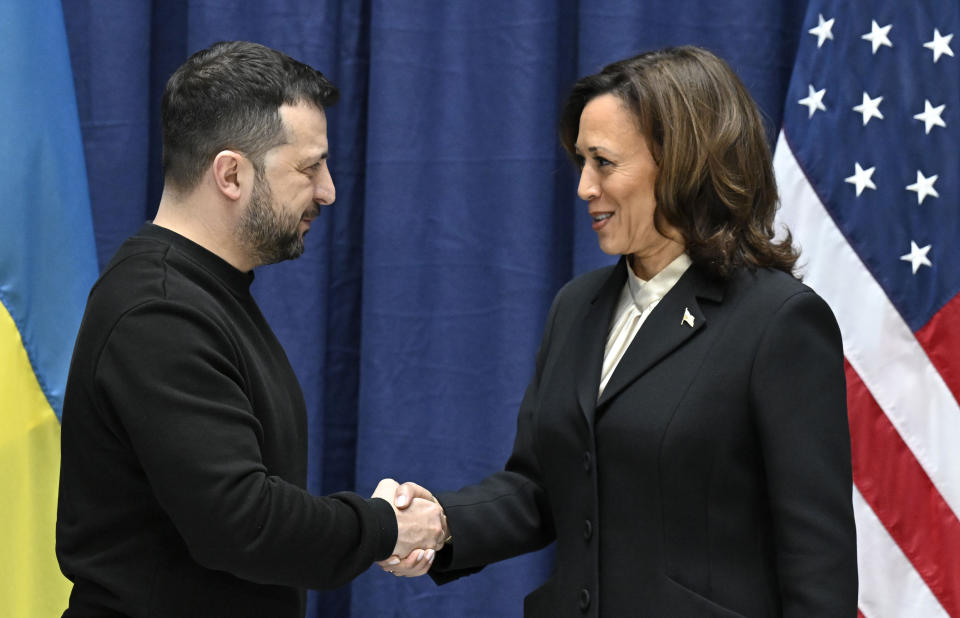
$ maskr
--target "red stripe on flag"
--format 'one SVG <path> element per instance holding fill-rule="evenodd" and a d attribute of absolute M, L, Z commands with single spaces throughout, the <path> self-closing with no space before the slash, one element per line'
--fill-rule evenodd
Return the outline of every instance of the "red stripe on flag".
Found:
<path fill-rule="evenodd" d="M 858 618 L 865 618 L 865 615 L 861 612 L 863 611 L 858 609 Z"/>
<path fill-rule="evenodd" d="M 960 362 L 957 362 L 957 353 L 960 348 L 960 330 L 957 326 L 960 322 L 960 294 L 952 299 L 932 317 L 930 321 L 916 333 L 916 337 L 957 401 L 960 402 Z"/>
<path fill-rule="evenodd" d="M 861 494 L 934 595 L 949 615 L 960 616 L 960 561 L 955 559 L 956 548 L 960 547 L 960 523 L 853 368 L 845 361 L 854 481 Z"/>

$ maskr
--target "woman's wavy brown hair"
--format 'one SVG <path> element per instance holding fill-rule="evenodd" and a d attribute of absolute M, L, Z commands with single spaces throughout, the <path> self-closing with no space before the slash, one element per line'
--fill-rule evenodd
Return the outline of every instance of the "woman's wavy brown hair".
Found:
<path fill-rule="evenodd" d="M 562 145 L 574 159 L 581 113 L 588 101 L 602 94 L 614 94 L 631 110 L 659 168 L 655 184 L 655 225 L 662 234 L 663 221 L 674 227 L 683 235 L 686 250 L 693 262 L 716 278 L 727 278 L 736 267 L 769 267 L 792 273 L 799 255 L 788 232 L 782 241 L 775 241 L 774 222 L 778 199 L 771 154 L 759 110 L 741 81 L 725 62 L 704 49 L 688 46 L 653 51 L 606 66 L 601 72 L 578 80 L 563 106 L 560 127 Z"/>

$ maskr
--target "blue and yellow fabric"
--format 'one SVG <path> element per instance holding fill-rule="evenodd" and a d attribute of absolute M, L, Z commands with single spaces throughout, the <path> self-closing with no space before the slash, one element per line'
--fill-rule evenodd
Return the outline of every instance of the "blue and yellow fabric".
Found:
<path fill-rule="evenodd" d="M 54 551 L 54 533 L 60 454 L 60 416 L 69 361 L 87 294 L 96 276 L 97 268 L 87 183 L 73 81 L 60 0 L 0 3 L 0 165 L 0 368 L 0 616 L 33 617 L 59 616 L 66 607 L 70 584 L 59 572 Z"/>

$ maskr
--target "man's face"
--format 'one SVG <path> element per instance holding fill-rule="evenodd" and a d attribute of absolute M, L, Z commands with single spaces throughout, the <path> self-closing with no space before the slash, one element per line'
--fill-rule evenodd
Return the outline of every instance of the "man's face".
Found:
<path fill-rule="evenodd" d="M 297 105 L 285 105 L 279 108 L 285 131 L 286 142 L 269 150 L 265 155 L 262 174 L 257 173 L 250 200 L 240 220 L 237 233 L 242 243 L 250 252 L 256 264 L 268 264 L 299 257 L 304 251 L 304 237 L 314 219 L 319 216 L 322 206 L 332 204 L 335 199 L 335 189 L 327 164 L 328 150 L 325 113 L 311 104 L 302 103 Z"/>

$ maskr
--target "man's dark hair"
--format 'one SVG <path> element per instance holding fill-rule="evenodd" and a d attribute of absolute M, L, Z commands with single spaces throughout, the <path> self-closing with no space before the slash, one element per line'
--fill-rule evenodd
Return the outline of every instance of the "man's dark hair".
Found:
<path fill-rule="evenodd" d="M 165 183 L 182 192 L 193 189 L 217 154 L 225 149 L 236 150 L 251 160 L 255 168 L 260 172 L 267 151 L 285 141 L 279 109 L 283 104 L 311 103 L 321 110 L 332 105 L 339 99 L 339 91 L 322 73 L 280 52 L 258 44 L 242 41 L 218 42 L 192 55 L 168 80 L 162 100 L 162 120 L 163 142 L 162 164 Z"/>
<path fill-rule="evenodd" d="M 717 278 L 727 278 L 735 267 L 769 267 L 792 273 L 798 256 L 789 233 L 781 241 L 774 240 L 774 222 L 778 197 L 771 156 L 760 112 L 742 82 L 725 62 L 705 49 L 687 46 L 649 52 L 608 65 L 599 73 L 582 78 L 572 88 L 561 114 L 560 133 L 564 148 L 575 159 L 580 117 L 588 101 L 603 94 L 615 95 L 632 114 L 658 167 L 655 189 L 656 205 L 654 223 L 659 232 L 664 221 L 682 232 L 686 250 L 693 262 Z"/>

